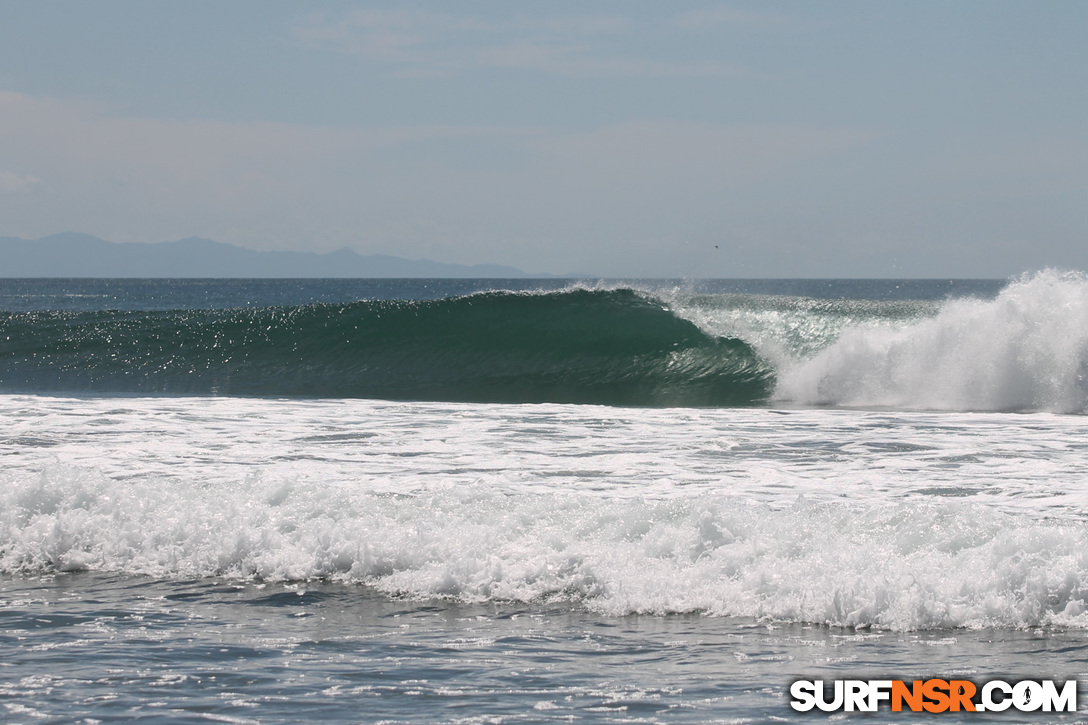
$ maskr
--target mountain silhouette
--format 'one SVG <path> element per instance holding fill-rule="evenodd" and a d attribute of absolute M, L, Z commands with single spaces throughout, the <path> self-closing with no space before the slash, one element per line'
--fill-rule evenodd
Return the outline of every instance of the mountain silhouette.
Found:
<path fill-rule="evenodd" d="M 435 262 L 424 259 L 413 260 L 387 255 L 361 255 L 347 248 L 327 253 L 284 251 L 259 251 L 196 237 L 161 243 L 113 243 L 88 234 L 66 232 L 32 240 L 0 236 L 0 278 L 26 277 L 97 278 L 368 278 L 381 277 L 404 278 L 496 278 L 547 277 L 552 275 L 531 275 L 513 267 L 489 264 L 463 265 Z"/>

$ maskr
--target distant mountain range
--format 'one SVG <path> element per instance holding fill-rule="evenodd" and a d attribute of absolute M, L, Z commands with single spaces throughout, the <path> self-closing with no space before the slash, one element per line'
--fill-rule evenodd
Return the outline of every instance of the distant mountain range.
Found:
<path fill-rule="evenodd" d="M 473 265 L 446 264 L 423 259 L 413 260 L 384 255 L 361 255 L 347 248 L 323 254 L 309 252 L 257 251 L 233 245 L 195 237 L 165 243 L 114 243 L 86 234 L 68 232 L 31 240 L 0 236 L 0 278 L 27 277 L 134 278 L 503 278 L 548 277 L 553 275 L 531 275 L 513 267 L 487 264 Z"/>

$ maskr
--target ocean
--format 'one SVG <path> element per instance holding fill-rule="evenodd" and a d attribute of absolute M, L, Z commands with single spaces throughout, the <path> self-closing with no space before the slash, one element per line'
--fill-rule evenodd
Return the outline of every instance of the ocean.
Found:
<path fill-rule="evenodd" d="M 0 298 L 0 721 L 16 723 L 170 722 L 755 723 L 799 720 L 1084 722 L 1078 712 L 799 713 L 789 705 L 796 680 L 875 679 L 1088 679 L 1088 276 L 1047 270 L 1011 280 L 627 280 L 1 280 Z"/>

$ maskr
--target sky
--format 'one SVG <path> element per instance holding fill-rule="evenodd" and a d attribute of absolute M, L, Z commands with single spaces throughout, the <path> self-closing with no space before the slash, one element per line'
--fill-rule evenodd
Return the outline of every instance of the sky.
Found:
<path fill-rule="evenodd" d="M 928 2 L 471 2 L 117 2 L 0 0 L 0 235 L 28 238 L 75 230 L 119 242 L 158 242 L 198 236 L 261 250 L 331 251 L 339 248 L 454 263 L 513 265 L 529 272 L 578 273 L 613 277 L 1006 277 L 1046 267 L 1088 269 L 1088 2 Z"/>

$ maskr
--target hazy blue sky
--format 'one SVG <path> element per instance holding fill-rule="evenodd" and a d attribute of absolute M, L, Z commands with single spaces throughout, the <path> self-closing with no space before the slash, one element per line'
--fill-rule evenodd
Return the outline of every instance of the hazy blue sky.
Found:
<path fill-rule="evenodd" d="M 530 271 L 576 271 L 613 276 L 1004 276 L 1047 266 L 1088 268 L 1088 2 L 547 2 L 34 2 L 0 0 L 0 235 L 32 238 L 72 229 L 116 241 L 166 241 L 196 235 L 259 249 L 331 250 L 341 248 L 450 262 L 511 264 Z"/>

